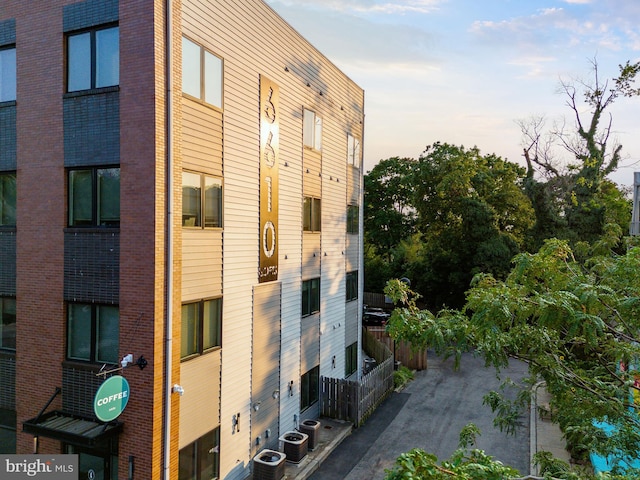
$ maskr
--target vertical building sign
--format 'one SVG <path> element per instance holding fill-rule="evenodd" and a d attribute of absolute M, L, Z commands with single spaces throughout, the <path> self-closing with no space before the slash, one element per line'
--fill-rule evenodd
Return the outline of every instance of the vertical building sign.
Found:
<path fill-rule="evenodd" d="M 279 156 L 279 87 L 262 75 L 260 81 L 260 257 L 258 277 L 260 283 L 277 280 L 278 276 L 278 176 Z"/>

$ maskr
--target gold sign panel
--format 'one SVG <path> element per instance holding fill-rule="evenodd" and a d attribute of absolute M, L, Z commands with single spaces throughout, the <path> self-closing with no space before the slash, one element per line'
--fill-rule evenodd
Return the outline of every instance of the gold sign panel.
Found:
<path fill-rule="evenodd" d="M 262 75 L 260 81 L 260 258 L 258 276 L 260 283 L 277 280 L 278 276 L 278 186 L 279 150 L 279 90 L 277 85 Z"/>

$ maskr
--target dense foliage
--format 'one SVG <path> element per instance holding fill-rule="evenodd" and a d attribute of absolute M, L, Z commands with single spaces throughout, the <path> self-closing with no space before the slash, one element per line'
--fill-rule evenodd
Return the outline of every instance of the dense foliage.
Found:
<path fill-rule="evenodd" d="M 378 261 L 378 276 L 405 277 L 413 281 L 413 291 L 406 281 L 390 280 L 383 291 L 397 304 L 386 329 L 394 339 L 409 341 L 415 349 L 432 348 L 439 354 L 455 356 L 457 367 L 463 352 L 473 349 L 499 370 L 513 357 L 529 364 L 529 376 L 516 399 L 506 399 L 499 391 L 489 392 L 484 399 L 496 414 L 496 425 L 507 432 L 514 429 L 521 410 L 528 407 L 533 388 L 541 379 L 552 396 L 551 408 L 564 433 L 574 459 L 586 460 L 590 452 L 619 459 L 637 458 L 640 449 L 640 251 L 637 240 L 622 237 L 630 224 L 631 204 L 624 191 L 605 178 L 619 166 L 622 146 L 611 143 L 612 121 L 607 110 L 618 97 L 640 95 L 633 83 L 640 72 L 640 63 L 620 65 L 620 77 L 602 82 L 594 61 L 594 83 L 561 83 L 574 119 L 571 127 L 562 126 L 544 134 L 542 119 L 521 124 L 525 140 L 525 169 L 493 155 L 481 155 L 479 150 L 437 143 L 427 148 L 418 161 L 406 160 L 381 164 L 375 178 L 394 178 L 407 198 L 394 200 L 397 225 L 410 224 L 412 228 L 386 237 L 386 244 L 367 245 L 365 276 Z M 401 455 L 392 471 L 387 472 L 387 479 L 433 479 L 514 478 L 517 473 L 478 450 L 469 450 L 469 438 L 477 433 L 470 426 L 462 433 L 467 439 L 450 459 L 439 463 L 437 457 L 417 449 Z M 587 470 L 579 471 L 543 452 L 535 457 L 546 478 L 579 479 L 594 478 Z M 375 196 L 366 196 L 365 230 L 385 215 L 391 203 L 376 204 Z M 640 478 L 640 472 L 614 467 L 612 473 L 597 477 L 603 479 Z M 558 146 L 570 155 L 570 161 L 559 163 L 554 148 Z"/>
<path fill-rule="evenodd" d="M 446 480 L 459 479 L 470 480 L 474 479 L 481 480 L 502 480 L 518 476 L 517 470 L 505 465 L 489 456 L 482 450 L 470 448 L 475 442 L 475 437 L 481 433 L 474 424 L 468 424 L 460 434 L 459 447 L 450 458 L 439 463 L 437 457 L 420 449 L 415 449 L 401 455 L 396 461 L 395 467 L 391 470 L 386 472 L 385 480 Z"/>
<path fill-rule="evenodd" d="M 615 225 L 624 232 L 628 229 L 631 216 L 631 205 L 627 191 L 605 178 L 619 166 L 623 148 L 611 140 L 612 122 L 608 110 L 617 98 L 639 93 L 633 87 L 640 63 L 620 65 L 620 76 L 609 83 L 600 79 L 594 62 L 594 83 L 561 83 L 573 121 L 545 133 L 542 118 L 522 123 L 526 168 L 493 154 L 482 154 L 478 148 L 466 148 L 437 142 L 427 148 L 417 160 L 396 157 L 381 161 L 365 177 L 364 225 L 365 229 L 365 290 L 380 292 L 388 279 L 406 277 L 410 279 L 414 290 L 421 294 L 423 305 L 435 311 L 444 307 L 461 308 L 465 300 L 464 295 L 474 275 L 481 271 L 503 280 L 511 268 L 511 259 L 521 252 L 536 252 L 549 237 L 567 240 L 575 255 L 583 261 L 585 252 Z M 611 247 L 618 253 L 624 253 L 625 244 L 621 242 Z"/>
<path fill-rule="evenodd" d="M 522 187 L 525 169 L 494 155 L 482 155 L 478 149 L 437 143 L 427 148 L 418 161 L 394 158 L 380 162 L 365 178 L 365 289 L 380 288 L 391 277 L 408 277 L 430 307 L 446 305 L 460 307 L 464 300 L 464 292 L 474 274 L 483 271 L 502 277 L 509 271 L 511 258 L 520 251 L 525 233 L 533 224 L 533 211 Z"/>
<path fill-rule="evenodd" d="M 503 282 L 486 273 L 477 275 L 467 295 L 467 303 L 462 311 L 446 310 L 433 314 L 415 306 L 415 296 L 402 281 L 390 281 L 386 291 L 400 306 L 391 317 L 387 330 L 393 338 L 410 341 L 417 347 L 431 346 L 440 354 L 460 356 L 463 351 L 474 349 L 498 369 L 506 366 L 511 357 L 528 363 L 530 377 L 525 388 L 543 379 L 553 399 L 551 407 L 571 446 L 573 457 L 585 460 L 589 452 L 635 458 L 640 450 L 640 283 L 640 247 L 630 248 L 624 255 L 595 253 L 597 249 L 607 250 L 599 244 L 587 263 L 581 263 L 575 259 L 567 241 L 549 240 L 536 254 L 522 253 L 516 257 L 514 268 Z M 531 389 L 524 388 L 516 401 L 506 401 L 499 392 L 489 392 L 484 400 L 499 414 L 495 422 L 503 429 L 513 428 L 522 408 L 528 405 Z M 614 427 L 613 433 L 606 435 L 594 422 L 605 422 Z M 609 244 L 618 243 L 610 238 Z"/>

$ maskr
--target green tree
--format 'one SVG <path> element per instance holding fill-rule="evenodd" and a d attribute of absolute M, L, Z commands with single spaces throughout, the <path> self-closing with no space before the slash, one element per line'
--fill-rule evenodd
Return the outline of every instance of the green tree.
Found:
<path fill-rule="evenodd" d="M 532 230 L 529 244 L 534 250 L 540 247 L 545 239 L 553 237 L 566 239 L 574 243 L 578 241 L 594 242 L 600 237 L 606 224 L 616 220 L 622 228 L 627 228 L 631 213 L 629 201 L 625 207 L 625 215 L 620 215 L 620 207 L 626 193 L 617 189 L 606 177 L 617 169 L 621 159 L 622 146 L 612 141 L 612 119 L 608 112 L 612 104 L 621 96 L 638 95 L 639 90 L 633 87 L 640 63 L 619 65 L 620 75 L 610 82 L 599 77 L 597 61 L 593 61 L 593 82 L 561 81 L 561 87 L 573 118 L 568 127 L 566 123 L 545 132 L 545 119 L 536 118 L 520 123 L 524 138 L 524 156 L 527 163 L 527 174 L 525 189 L 536 212 L 536 224 Z M 569 153 L 570 160 L 563 166 L 564 161 L 558 150 Z"/>
<path fill-rule="evenodd" d="M 412 159 L 395 157 L 380 161 L 364 178 L 365 191 L 364 198 L 364 236 L 365 252 L 364 259 L 365 279 L 365 291 L 381 292 L 387 281 L 391 278 L 403 276 L 403 258 L 397 256 L 397 250 L 405 239 L 411 238 L 415 231 L 415 210 L 412 205 L 413 172 L 416 161 Z"/>
<path fill-rule="evenodd" d="M 364 230 L 365 242 L 369 245 L 375 247 L 376 251 L 389 261 L 393 249 L 399 245 L 402 240 L 411 236 L 415 230 L 415 212 L 412 205 L 413 173 L 416 161 L 409 158 L 393 157 L 379 162 L 373 169 L 364 176 L 365 193 L 364 198 Z"/>
<path fill-rule="evenodd" d="M 442 306 L 461 307 L 464 302 L 464 293 L 474 275 L 482 271 L 492 272 L 497 278 L 508 274 L 512 257 L 519 252 L 526 232 L 532 225 L 533 210 L 522 189 L 522 181 L 525 175 L 524 169 L 495 155 L 482 155 L 478 148 L 466 149 L 461 146 L 436 143 L 426 149 L 418 161 L 414 181 L 414 205 L 418 214 L 417 225 L 424 246 L 419 260 L 407 266 L 407 275 L 414 283 L 414 288 L 422 294 L 428 306 L 438 308 Z"/>
<path fill-rule="evenodd" d="M 436 315 L 416 308 L 404 283 L 397 281 L 388 283 L 386 293 L 404 306 L 393 312 L 387 329 L 393 338 L 407 340 L 419 347 L 432 346 L 440 353 L 457 355 L 472 347 L 499 370 L 513 357 L 528 363 L 531 383 L 543 378 L 553 399 L 551 406 L 576 458 L 585 458 L 588 452 L 634 458 L 640 450 L 640 381 L 640 247 L 631 248 L 623 255 L 612 254 L 605 246 L 617 244 L 617 238 L 603 239 L 593 249 L 598 253 L 584 263 L 576 261 L 567 241 L 549 239 L 536 254 L 522 253 L 516 257 L 514 268 L 506 279 L 501 281 L 488 274 L 477 275 L 468 293 L 465 311 L 442 311 Z M 509 429 L 509 420 L 518 418 L 512 410 L 526 406 L 529 391 L 524 390 L 515 402 L 506 402 L 498 392 L 490 392 L 484 400 L 502 417 L 497 419 L 501 427 Z M 605 422 L 613 426 L 615 430 L 609 437 L 593 421 Z"/>
<path fill-rule="evenodd" d="M 435 455 L 427 453 L 420 449 L 414 449 L 398 457 L 395 467 L 391 470 L 387 470 L 385 480 L 451 480 L 455 479 L 466 480 L 476 479 L 481 480 L 501 480 L 518 477 L 518 471 L 489 456 L 482 450 L 471 448 L 475 443 L 475 439 L 480 433 L 479 429 L 473 424 L 467 424 L 460 434 L 459 448 L 455 451 L 449 459 L 440 463 Z"/>

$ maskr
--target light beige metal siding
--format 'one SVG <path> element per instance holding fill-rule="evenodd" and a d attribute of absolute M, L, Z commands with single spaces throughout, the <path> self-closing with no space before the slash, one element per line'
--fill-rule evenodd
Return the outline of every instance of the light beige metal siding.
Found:
<path fill-rule="evenodd" d="M 182 260 L 183 264 L 182 277 L 182 301 L 184 302 L 222 295 L 222 230 L 182 228 L 182 235 L 183 239 L 182 246 Z"/>
<path fill-rule="evenodd" d="M 218 110 L 206 106 L 188 98 L 183 98 L 182 107 L 182 154 L 183 168 L 222 177 L 222 140 L 223 136 L 222 123 L 222 113 Z"/>
<path fill-rule="evenodd" d="M 308 196 L 317 198 L 321 198 L 322 190 L 322 169 L 321 165 L 322 161 L 322 157 L 320 152 L 304 147 L 303 174 L 303 182 L 304 196 Z"/>
<path fill-rule="evenodd" d="M 320 323 L 318 314 L 315 314 L 302 318 L 301 329 L 301 372 L 303 373 L 318 365 L 320 360 Z"/>
<path fill-rule="evenodd" d="M 347 203 L 350 205 L 359 205 L 360 181 L 360 169 L 347 164 L 347 178 L 348 182 L 347 195 Z"/>
<path fill-rule="evenodd" d="M 345 319 L 345 348 L 358 340 L 358 325 L 359 327 L 358 316 L 359 313 L 358 308 L 358 301 L 351 301 L 346 304 Z"/>
<path fill-rule="evenodd" d="M 279 281 L 282 285 L 281 306 L 280 390 L 285 392 L 290 381 L 294 381 L 293 395 L 280 395 L 280 431 L 294 429 L 294 418 L 299 418 L 299 387 L 301 356 L 301 340 L 302 224 L 303 179 L 302 110 L 307 107 L 323 118 L 322 167 L 309 182 L 310 188 L 318 190 L 318 181 L 332 183 L 336 188 L 321 188 L 323 207 L 322 254 L 327 241 L 328 257 L 321 256 L 323 284 L 322 316 L 340 323 L 338 337 L 327 336 L 327 355 L 341 350 L 340 357 L 344 357 L 344 298 L 346 206 L 346 137 L 348 132 L 361 132 L 363 116 L 363 91 L 260 0 L 220 1 L 183 0 L 182 32 L 224 60 L 223 133 L 224 227 L 223 287 L 224 309 L 222 362 L 222 393 L 220 406 L 221 458 L 220 477 L 232 480 L 246 474 L 238 465 L 249 466 L 254 443 L 246 419 L 251 418 L 252 366 L 251 348 L 253 311 L 250 299 L 257 280 L 259 252 L 259 81 L 262 74 L 279 86 L 280 102 Z M 331 369 L 331 356 L 321 360 L 323 374 L 344 374 L 344 365 Z M 242 418 L 240 432 L 231 430 L 232 419 L 239 412 Z M 326 197 L 336 195 L 336 201 L 325 208 Z M 331 224 L 325 232 L 325 212 Z"/>
<path fill-rule="evenodd" d="M 219 413 L 220 407 L 220 385 L 221 357 L 220 350 L 216 350 L 180 364 L 180 383 L 185 392 L 180 398 L 179 444 L 181 448 L 191 443 L 203 435 L 217 427 L 220 423 Z"/>
<path fill-rule="evenodd" d="M 359 266 L 360 247 L 359 246 L 359 236 L 351 234 L 346 234 L 346 271 L 348 272 L 358 270 Z"/>
<path fill-rule="evenodd" d="M 279 433 L 280 360 L 281 340 L 280 330 L 281 298 L 281 284 L 274 282 L 254 287 L 253 298 L 252 372 L 251 401 L 253 408 L 251 414 L 251 422 L 252 456 L 263 448 L 277 449 Z"/>
<path fill-rule="evenodd" d="M 319 233 L 304 233 L 302 240 L 302 279 L 305 280 L 319 277 L 320 273 L 321 259 L 322 255 L 320 246 L 321 236 Z"/>

